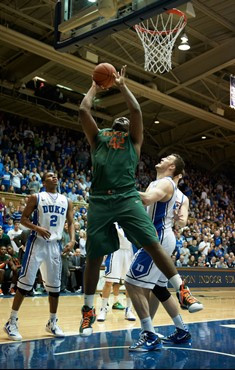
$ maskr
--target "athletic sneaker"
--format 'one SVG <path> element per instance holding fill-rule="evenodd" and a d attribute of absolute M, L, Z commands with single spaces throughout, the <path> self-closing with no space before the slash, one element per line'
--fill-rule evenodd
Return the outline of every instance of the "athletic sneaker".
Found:
<path fill-rule="evenodd" d="M 191 313 L 193 313 L 199 311 L 203 309 L 203 305 L 194 297 L 192 295 L 188 287 L 183 285 L 185 284 L 183 283 L 180 287 L 180 289 L 178 293 L 177 291 L 177 296 L 180 303 L 181 308 L 187 310 Z"/>
<path fill-rule="evenodd" d="M 113 304 L 112 309 L 123 310 L 126 308 L 119 302 L 117 302 Z"/>
<path fill-rule="evenodd" d="M 106 318 L 107 312 L 108 312 L 107 308 L 101 308 L 99 313 L 97 317 L 97 321 L 102 322 L 104 322 Z"/>
<path fill-rule="evenodd" d="M 144 331 L 140 333 L 140 336 L 138 341 L 129 347 L 129 351 L 136 351 L 145 352 L 157 350 L 162 348 L 162 345 L 161 341 L 158 336 L 154 333 L 148 331 Z"/>
<path fill-rule="evenodd" d="M 132 308 L 128 308 L 128 306 L 125 310 L 125 319 L 129 321 L 136 321 L 136 318 L 131 309 Z"/>
<path fill-rule="evenodd" d="M 0 287 L 0 296 L 3 296 L 4 295 L 2 289 Z"/>
<path fill-rule="evenodd" d="M 13 295 L 17 294 L 16 293 L 14 288 L 10 288 L 9 293 L 9 294 L 13 296 Z"/>
<path fill-rule="evenodd" d="M 49 320 L 46 326 L 46 331 L 50 333 L 55 337 L 64 337 L 65 335 L 61 328 L 57 325 L 57 323 L 58 319 L 54 320 Z"/>
<path fill-rule="evenodd" d="M 80 335 L 84 336 L 88 336 L 92 334 L 93 330 L 92 326 L 91 325 L 95 322 L 96 318 L 95 309 L 85 305 L 82 308 L 82 318 L 80 326 Z"/>
<path fill-rule="evenodd" d="M 39 287 L 38 289 L 37 287 L 34 293 L 36 295 L 42 295 L 44 293 L 43 288 Z"/>
<path fill-rule="evenodd" d="M 170 335 L 167 337 L 165 337 L 162 339 L 163 343 L 172 343 L 176 344 L 187 343 L 191 342 L 191 336 L 189 332 L 185 330 L 179 329 L 181 328 L 176 328 L 175 332 Z"/>
<path fill-rule="evenodd" d="M 9 339 L 16 341 L 20 341 L 22 340 L 22 336 L 20 334 L 18 330 L 18 323 L 17 325 L 18 318 L 10 318 L 8 322 L 5 325 L 3 329 L 7 334 Z"/>

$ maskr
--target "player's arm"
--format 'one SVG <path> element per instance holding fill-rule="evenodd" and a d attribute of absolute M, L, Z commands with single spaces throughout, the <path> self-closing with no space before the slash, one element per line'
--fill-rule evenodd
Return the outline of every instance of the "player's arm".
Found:
<path fill-rule="evenodd" d="M 171 198 L 173 191 L 173 187 L 170 181 L 166 180 L 161 180 L 163 181 L 159 181 L 155 188 L 146 192 L 139 192 L 142 201 L 145 206 L 147 206 L 159 201 L 167 201 Z"/>
<path fill-rule="evenodd" d="M 187 224 L 188 219 L 189 205 L 189 200 L 187 196 L 184 196 L 184 200 L 177 214 L 175 214 L 175 224 L 179 226 L 181 228 L 186 226 Z"/>
<path fill-rule="evenodd" d="M 71 200 L 68 200 L 68 208 L 66 218 L 67 218 L 68 226 L 68 231 L 70 239 L 70 242 L 66 244 L 66 245 L 63 250 L 65 253 L 69 251 L 73 250 L 74 246 L 76 242 L 75 237 L 75 231 L 73 219 L 73 205 Z"/>
<path fill-rule="evenodd" d="M 21 224 L 26 227 L 37 232 L 41 236 L 45 239 L 49 239 L 51 234 L 48 230 L 38 225 L 33 224 L 30 220 L 30 217 L 34 210 L 36 209 L 37 205 L 37 196 L 33 194 L 29 198 L 26 206 L 22 214 L 21 220 Z"/>
<path fill-rule="evenodd" d="M 92 118 L 91 110 L 94 98 L 99 89 L 98 85 L 93 81 L 92 85 L 83 99 L 80 105 L 79 109 L 80 121 L 84 132 L 91 147 L 92 148 L 94 148 L 95 142 L 95 138 L 99 130 L 97 125 L 93 117 Z"/>
<path fill-rule="evenodd" d="M 140 106 L 137 100 L 133 94 L 129 89 L 125 83 L 125 80 L 126 66 L 123 66 L 121 70 L 121 74 L 117 73 L 115 80 L 116 85 L 118 86 L 127 104 L 128 108 L 130 112 L 130 123 L 129 130 L 133 143 L 134 143 L 139 155 L 140 155 L 140 150 L 143 140 L 143 125 L 142 114 Z"/>

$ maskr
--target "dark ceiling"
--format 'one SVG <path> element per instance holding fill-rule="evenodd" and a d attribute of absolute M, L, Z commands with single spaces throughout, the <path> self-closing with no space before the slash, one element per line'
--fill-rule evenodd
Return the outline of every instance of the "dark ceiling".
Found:
<path fill-rule="evenodd" d="M 53 29 L 54 11 L 56 0 L 2 0 L 0 4 L 0 70 L 1 74 L 0 97 L 0 109 L 41 122 L 81 130 L 78 118 L 78 105 L 90 85 L 92 72 L 96 65 L 89 60 L 91 55 L 96 55 L 98 62 L 110 62 L 119 70 L 122 65 L 127 64 L 127 83 L 141 105 L 144 119 L 145 139 L 143 150 L 156 157 L 176 151 L 193 163 L 212 171 L 235 171 L 235 110 L 229 107 L 230 95 L 230 74 L 235 75 L 235 22 L 235 0 L 192 0 L 196 17 L 189 17 L 185 31 L 188 36 L 191 49 L 184 52 L 177 49 L 181 37 L 177 39 L 172 58 L 172 71 L 162 74 L 155 74 L 144 71 L 144 51 L 137 34 L 131 29 L 114 33 L 92 43 L 82 45 L 69 53 L 60 53 L 53 48 Z M 117 89 L 113 88 L 99 95 L 93 113 L 101 127 L 109 126 L 114 118 L 128 113 L 125 102 Z M 69 87 L 72 91 L 62 90 L 65 100 L 57 102 L 53 109 L 35 96 L 35 92 L 30 83 L 35 76 L 43 78 L 52 86 L 59 84 Z M 207 136 L 203 141 L 202 136 Z"/>

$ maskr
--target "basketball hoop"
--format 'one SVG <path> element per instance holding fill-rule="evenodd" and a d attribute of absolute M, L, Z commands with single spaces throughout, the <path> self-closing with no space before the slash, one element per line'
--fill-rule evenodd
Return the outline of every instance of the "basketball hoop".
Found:
<path fill-rule="evenodd" d="M 171 9 L 162 14 L 158 14 L 156 17 L 156 20 L 151 18 L 139 24 L 134 26 L 135 29 L 141 41 L 144 48 L 145 56 L 145 65 L 144 69 L 151 72 L 155 73 L 159 72 L 160 73 L 168 72 L 172 68 L 171 59 L 172 52 L 174 44 L 178 36 L 183 29 L 187 23 L 187 18 L 185 14 L 181 11 L 177 9 Z M 166 14 L 168 15 L 166 20 Z"/>

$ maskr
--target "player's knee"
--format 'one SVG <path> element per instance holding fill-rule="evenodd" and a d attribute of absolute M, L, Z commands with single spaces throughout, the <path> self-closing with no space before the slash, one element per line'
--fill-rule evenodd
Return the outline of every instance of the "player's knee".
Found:
<path fill-rule="evenodd" d="M 155 286 L 152 291 L 156 297 L 157 297 L 160 302 L 164 302 L 168 300 L 169 299 L 171 295 L 170 293 L 166 287 L 162 287 L 158 285 L 155 285 Z"/>
<path fill-rule="evenodd" d="M 105 284 L 107 286 L 112 286 L 113 283 L 109 281 L 106 281 Z"/>
<path fill-rule="evenodd" d="M 28 291 L 18 287 L 17 289 L 21 295 L 25 296 L 31 291 Z"/>
<path fill-rule="evenodd" d="M 60 294 L 58 293 L 60 292 L 49 292 L 49 296 L 56 298 L 58 298 Z"/>

